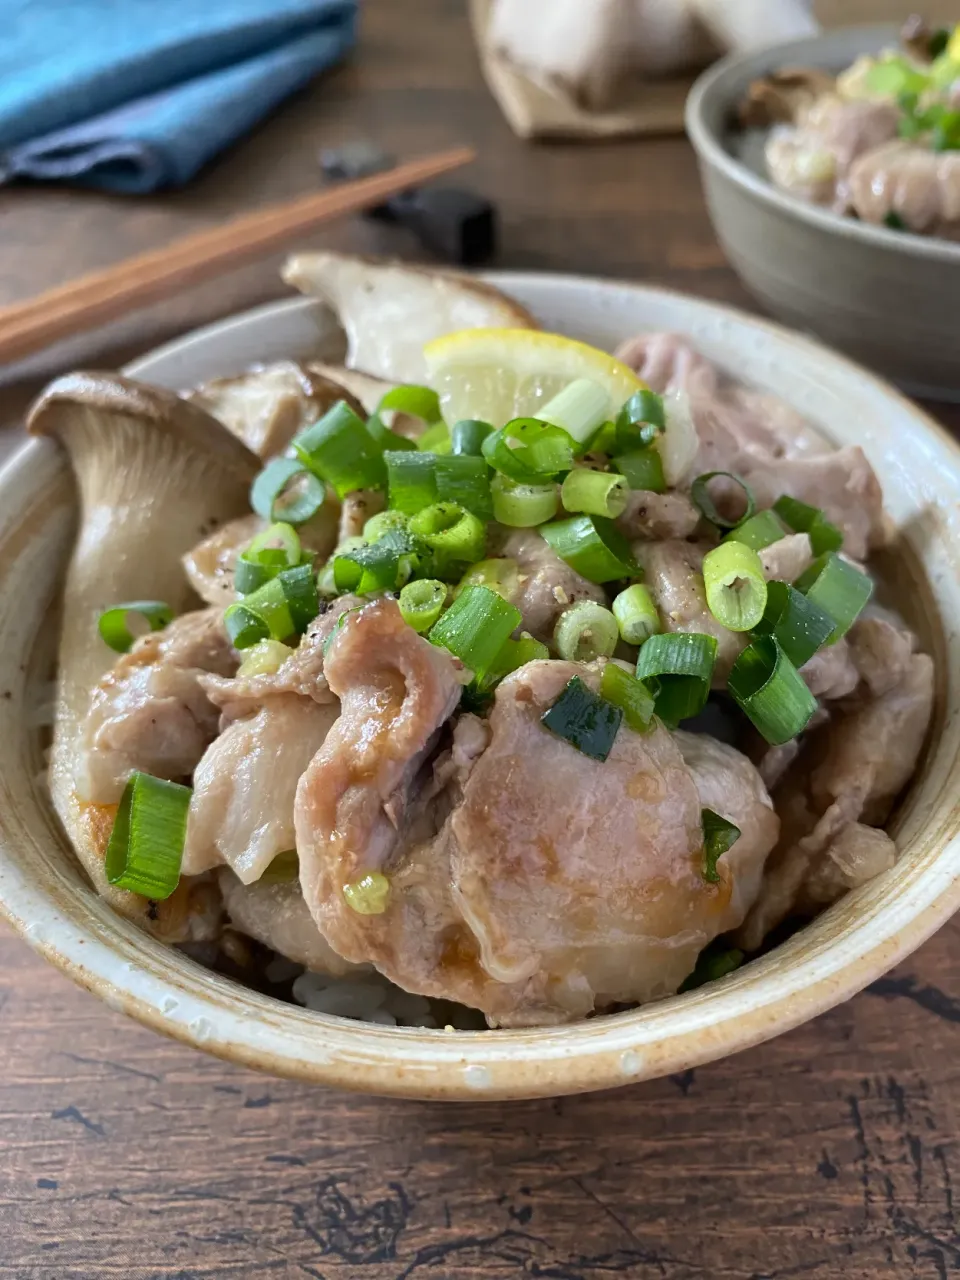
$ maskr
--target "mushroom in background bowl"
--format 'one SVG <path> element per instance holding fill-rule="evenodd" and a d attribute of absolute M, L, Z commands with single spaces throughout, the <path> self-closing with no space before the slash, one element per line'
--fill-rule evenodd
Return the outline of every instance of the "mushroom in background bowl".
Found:
<path fill-rule="evenodd" d="M 954 336 L 960 323 L 960 244 L 951 238 L 960 219 L 960 152 L 951 150 L 956 113 L 949 89 L 924 91 L 921 81 L 935 74 L 914 52 L 896 53 L 900 33 L 887 27 L 851 27 L 723 60 L 701 76 L 687 100 L 687 133 L 697 152 L 707 203 L 719 240 L 744 283 L 774 316 L 813 334 L 917 394 L 946 399 L 960 399 L 960 373 Z"/>

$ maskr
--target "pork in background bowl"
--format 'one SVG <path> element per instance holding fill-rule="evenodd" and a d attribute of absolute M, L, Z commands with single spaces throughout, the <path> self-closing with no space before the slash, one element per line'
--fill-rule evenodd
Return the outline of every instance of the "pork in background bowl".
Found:
<path fill-rule="evenodd" d="M 860 221 L 777 188 L 767 174 L 764 130 L 742 128 L 739 110 L 754 83 L 788 68 L 808 68 L 838 75 L 862 56 L 897 46 L 900 33 L 892 26 L 852 27 L 722 60 L 699 78 L 687 101 L 687 133 L 697 152 L 706 199 L 716 234 L 744 284 L 772 314 L 868 365 L 914 394 L 953 400 L 960 399 L 960 371 L 955 334 L 960 323 L 960 243 L 936 237 L 908 234 L 884 225 Z"/>

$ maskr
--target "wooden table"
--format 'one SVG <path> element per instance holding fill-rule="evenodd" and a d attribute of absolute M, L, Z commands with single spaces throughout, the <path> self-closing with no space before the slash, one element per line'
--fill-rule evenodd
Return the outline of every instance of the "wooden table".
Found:
<path fill-rule="evenodd" d="M 542 1277 L 583 1280 L 619 1275 L 646 1280 L 939 1277 L 960 1273 L 960 1239 L 952 1189 L 959 1176 L 960 973 L 957 926 L 948 926 L 901 968 L 849 1003 L 794 1032 L 733 1060 L 616 1093 L 514 1105 L 425 1105 L 353 1097 L 239 1071 L 146 1031 L 82 993 L 7 933 L 0 941 L 0 1277 L 225 1280 L 243 1276 L 370 1280 Z M 503 217 L 502 266 L 601 273 L 656 282 L 750 307 L 710 231 L 690 150 L 680 138 L 595 146 L 526 147 L 513 138 L 483 88 L 457 0 L 368 0 L 361 51 L 354 62 L 297 98 L 183 193 L 135 200 L 55 190 L 10 189 L 0 199 L 0 299 L 12 300 L 248 207 L 313 187 L 317 148 L 367 134 L 402 155 L 471 140 L 482 154 L 469 180 L 497 200 Z M 42 378 L 70 363 L 110 365 L 191 326 L 283 293 L 272 263 L 265 262 L 1 376 L 0 415 L 12 420 Z M 401 232 L 357 221 L 324 236 L 321 243 L 347 249 L 412 254 L 416 249 Z"/>

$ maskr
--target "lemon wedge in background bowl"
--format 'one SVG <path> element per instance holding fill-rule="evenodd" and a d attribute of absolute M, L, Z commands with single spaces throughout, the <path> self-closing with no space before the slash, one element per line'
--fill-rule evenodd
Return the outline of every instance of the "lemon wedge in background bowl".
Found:
<path fill-rule="evenodd" d="M 607 353 L 579 341 L 551 333 L 527 329 L 489 328 L 465 330 L 435 339 L 425 346 L 424 353 L 429 383 L 438 394 L 444 419 L 451 425 L 465 419 L 480 419 L 499 427 L 516 417 L 535 416 L 537 411 L 573 382 L 583 378 L 603 388 L 610 395 L 610 414 L 614 416 L 631 396 L 646 386 L 631 369 Z"/>

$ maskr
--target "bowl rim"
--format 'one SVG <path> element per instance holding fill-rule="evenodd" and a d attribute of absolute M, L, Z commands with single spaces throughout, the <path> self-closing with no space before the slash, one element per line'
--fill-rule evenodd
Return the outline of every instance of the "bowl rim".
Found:
<path fill-rule="evenodd" d="M 684 119 L 687 135 L 700 159 L 722 173 L 727 179 L 771 208 L 824 233 L 835 235 L 885 251 L 911 255 L 946 264 L 960 264 L 960 244 L 943 238 L 897 231 L 838 214 L 785 193 L 753 172 L 747 165 L 730 154 L 706 119 L 706 108 L 721 91 L 724 81 L 734 72 L 752 63 L 770 63 L 771 67 L 787 65 L 820 46 L 826 46 L 857 33 L 867 40 L 877 41 L 897 31 L 894 25 L 871 23 L 834 28 L 817 36 L 781 42 L 762 49 L 731 53 L 714 63 L 699 76 L 691 88 L 686 101 Z"/>
<path fill-rule="evenodd" d="M 960 861 L 948 854 L 960 848 L 960 812 L 937 831 L 937 861 L 917 872 L 895 898 L 887 896 L 874 914 L 854 924 L 845 945 L 834 942 L 784 968 L 766 964 L 780 949 L 707 988 L 622 1013 L 554 1028 L 455 1033 L 415 1028 L 387 1029 L 305 1011 L 233 984 L 227 984 L 194 965 L 185 976 L 164 970 L 168 949 L 110 912 L 107 927 L 89 908 L 101 902 L 90 889 L 73 896 L 87 899 L 82 927 L 59 906 L 55 897 L 5 858 L 0 814 L 0 912 L 34 949 L 108 1004 L 162 1033 L 239 1064 L 293 1078 L 383 1095 L 473 1101 L 553 1096 L 627 1084 L 698 1065 L 753 1046 L 796 1026 L 852 996 L 927 939 L 960 905 Z M 960 444 L 931 416 L 883 380 L 789 328 L 711 300 L 646 285 L 556 273 L 494 272 L 485 277 L 502 286 L 568 287 L 572 281 L 600 292 L 619 290 L 689 299 L 707 310 L 803 346 L 820 359 L 835 363 L 910 411 L 919 428 L 936 436 L 960 464 Z M 227 317 L 158 347 L 127 368 L 134 371 L 144 363 L 251 320 L 267 321 L 293 310 L 315 310 L 314 299 L 289 298 Z M 0 470 L 0 492 L 39 457 L 43 442 L 28 441 Z M 181 997 L 182 1012 L 168 1017 L 171 991 Z M 39 907 L 49 923 L 38 927 L 29 908 Z M 136 967 L 136 985 L 122 976 Z M 744 1007 L 743 987 L 750 987 L 750 1005 Z"/>

